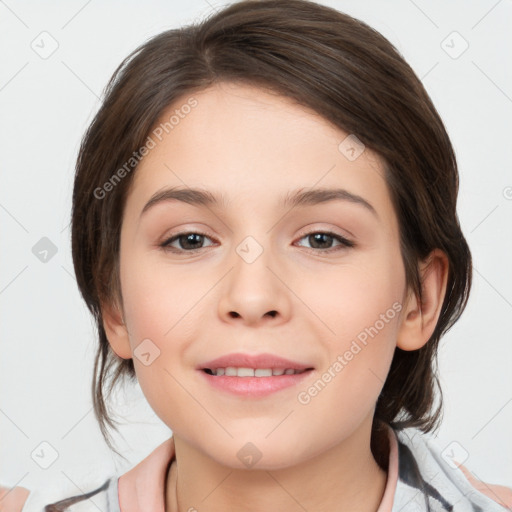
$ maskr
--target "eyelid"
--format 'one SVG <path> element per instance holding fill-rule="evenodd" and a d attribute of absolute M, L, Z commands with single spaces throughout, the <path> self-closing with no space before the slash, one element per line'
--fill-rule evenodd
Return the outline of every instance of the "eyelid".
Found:
<path fill-rule="evenodd" d="M 301 230 L 300 234 L 298 238 L 299 239 L 312 234 L 319 233 L 327 234 L 339 239 L 342 244 L 343 244 L 348 248 L 356 247 L 356 242 L 357 238 L 353 234 L 347 230 L 332 225 L 328 226 L 324 225 L 320 222 L 311 224 Z M 325 253 L 332 249 L 332 250 L 336 250 L 333 248 L 329 249 L 321 250 L 317 250 L 314 252 L 323 252 Z"/>
<path fill-rule="evenodd" d="M 303 237 L 311 234 L 318 233 L 322 233 L 334 235 L 339 237 L 345 240 L 350 241 L 347 235 L 343 234 L 333 227 L 319 227 L 314 225 L 313 227 L 305 228 L 301 231 L 299 237 Z M 354 235 L 346 230 L 344 230 L 350 237 L 355 238 Z"/>
<path fill-rule="evenodd" d="M 192 233 L 205 236 L 214 240 L 216 240 L 216 238 L 207 228 L 190 226 L 186 226 L 184 227 L 178 227 L 166 232 L 163 236 L 159 237 L 157 244 L 160 245 L 168 241 L 172 238 L 183 235 Z"/>

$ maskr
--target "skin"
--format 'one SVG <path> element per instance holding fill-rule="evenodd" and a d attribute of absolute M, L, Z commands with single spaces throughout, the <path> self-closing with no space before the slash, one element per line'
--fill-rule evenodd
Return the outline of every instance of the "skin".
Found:
<path fill-rule="evenodd" d="M 149 404 L 174 433 L 176 456 L 167 480 L 166 511 L 271 510 L 290 511 L 377 510 L 386 484 L 386 473 L 378 465 L 370 449 L 370 435 L 375 404 L 388 372 L 396 345 L 405 350 L 420 349 L 433 333 L 445 294 L 448 266 L 446 256 L 437 249 L 421 265 L 425 298 L 422 306 L 407 288 L 399 246 L 399 230 L 379 158 L 368 149 L 352 162 L 337 147 L 348 135 L 318 115 L 290 100 L 248 85 L 221 83 L 193 95 L 199 104 L 142 159 L 126 202 L 121 234 L 120 255 L 121 303 L 103 308 L 104 324 L 111 347 L 122 358 L 133 358 L 138 379 Z M 213 389 L 196 369 L 198 364 L 231 352 L 270 353 L 307 363 L 316 369 L 300 384 L 259 399 L 241 398 Z M 307 405 L 299 402 L 296 396 L 317 381 L 350 346 L 359 333 L 377 321 L 396 302 L 403 307 Z M 360 205 L 345 200 L 304 207 L 282 208 L 278 199 L 294 189 L 342 187 L 365 198 L 376 210 L 378 217 Z M 175 201 L 160 202 L 141 215 L 144 206 L 155 193 L 171 186 L 198 187 L 226 196 L 227 206 L 198 206 Z M 249 264 L 235 250 L 248 235 L 254 238 L 264 251 Z M 134 354 L 134 349 L 148 338 L 161 352 L 147 367 Z M 249 469 L 236 455 L 250 441 L 263 456 Z M 193 242 L 198 249 L 191 253 L 185 237 L 172 241 L 173 252 L 160 246 L 178 233 L 207 233 Z M 347 248 L 334 238 L 316 242 L 307 234 L 333 232 L 356 243 Z M 186 95 L 164 112 L 163 120 L 188 99 Z"/>

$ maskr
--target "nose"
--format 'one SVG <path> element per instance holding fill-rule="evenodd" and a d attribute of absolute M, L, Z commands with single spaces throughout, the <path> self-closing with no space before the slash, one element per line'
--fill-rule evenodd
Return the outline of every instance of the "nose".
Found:
<path fill-rule="evenodd" d="M 277 325 L 288 321 L 291 309 L 290 297 L 291 293 L 286 285 L 286 277 L 277 262 L 269 256 L 269 251 L 265 250 L 253 261 L 246 260 L 236 252 L 232 260 L 233 265 L 223 281 L 218 307 L 218 311 L 222 320 L 226 322 L 235 322 L 249 326 L 255 326 L 271 322 L 271 325 Z"/>

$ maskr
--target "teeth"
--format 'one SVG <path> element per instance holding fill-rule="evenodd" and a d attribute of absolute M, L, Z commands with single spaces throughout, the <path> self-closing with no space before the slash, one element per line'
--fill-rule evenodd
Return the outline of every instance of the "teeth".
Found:
<path fill-rule="evenodd" d="M 246 368 L 240 367 L 242 368 L 232 368 L 232 371 L 234 371 L 236 376 L 241 377 L 252 377 L 256 374 L 255 373 L 254 369 L 250 368 Z"/>
<path fill-rule="evenodd" d="M 219 376 L 225 375 L 225 376 L 248 377 L 262 377 L 279 376 L 284 374 L 289 375 L 301 373 L 304 371 L 292 369 L 272 369 L 268 368 L 262 369 L 259 368 L 257 369 L 241 367 L 240 368 L 234 367 L 227 367 L 225 368 L 219 368 L 212 370 L 210 370 L 212 375 Z"/>
<path fill-rule="evenodd" d="M 255 369 L 254 372 L 254 376 L 257 377 L 269 377 L 273 375 L 273 373 L 271 369 Z"/>

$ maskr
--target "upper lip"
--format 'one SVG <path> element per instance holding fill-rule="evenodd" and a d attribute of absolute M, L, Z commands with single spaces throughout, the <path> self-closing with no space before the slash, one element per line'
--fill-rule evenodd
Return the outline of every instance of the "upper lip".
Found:
<path fill-rule="evenodd" d="M 269 353 L 265 353 L 257 355 L 253 355 L 241 353 L 232 353 L 217 358 L 199 365 L 198 369 L 212 369 L 231 367 L 261 369 L 288 369 L 303 370 L 313 368 L 312 365 L 305 364 L 280 357 Z"/>

